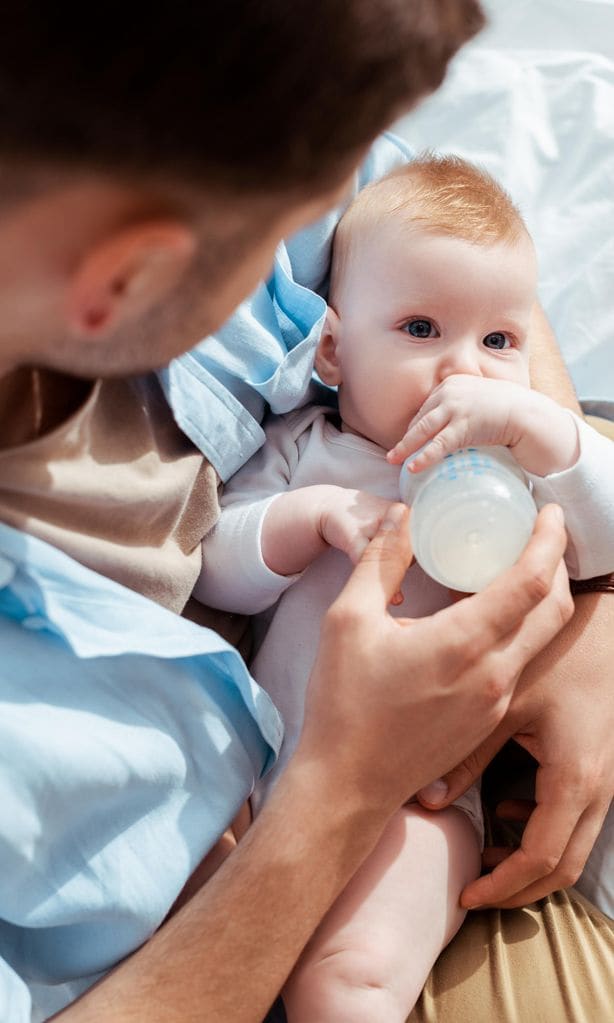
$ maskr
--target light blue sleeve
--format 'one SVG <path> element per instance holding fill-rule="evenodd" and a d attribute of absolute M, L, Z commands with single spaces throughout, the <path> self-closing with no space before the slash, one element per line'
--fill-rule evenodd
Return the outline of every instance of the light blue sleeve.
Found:
<path fill-rule="evenodd" d="M 278 247 L 271 276 L 242 304 L 219 332 L 203 340 L 194 350 L 176 360 L 161 373 L 161 380 L 179 425 L 209 459 L 225 481 L 265 442 L 260 425 L 267 405 L 276 413 L 285 413 L 305 403 L 312 376 L 315 351 L 324 321 L 332 240 L 336 224 L 352 198 L 367 182 L 377 179 L 412 156 L 405 143 L 392 134 L 385 134 L 376 141 L 359 171 L 343 204 Z"/>
<path fill-rule="evenodd" d="M 24 982 L 4 960 L 0 959 L 0 1019 L 9 1023 L 31 1023 L 32 1013 L 32 1000 L 28 989 Z"/>
<path fill-rule="evenodd" d="M 0 863 L 0 997 L 9 1008 L 0 1018 L 8 1023 L 29 1019 L 26 984 L 33 1002 L 32 1020 L 41 1020 L 71 1000 L 115 963 L 143 943 L 161 923 L 190 874 L 220 836 L 278 752 L 282 736 L 281 721 L 267 694 L 252 680 L 237 651 L 213 633 L 100 576 L 37 539 L 0 524 Z"/>

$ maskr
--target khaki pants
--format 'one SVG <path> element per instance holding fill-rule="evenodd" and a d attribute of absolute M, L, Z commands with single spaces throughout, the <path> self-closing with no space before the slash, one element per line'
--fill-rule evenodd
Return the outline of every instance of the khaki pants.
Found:
<path fill-rule="evenodd" d="M 528 907 L 514 910 L 486 910 L 469 912 L 456 937 L 439 957 L 408 1023 L 614 1023 L 614 923 L 573 889 L 556 893 Z M 509 743 L 490 765 L 484 777 L 482 791 L 488 840 L 498 845 L 516 845 L 521 835 L 510 826 L 497 820 L 494 809 L 500 799 L 523 796 L 532 797 L 535 763 L 528 753 L 514 743 Z"/>
<path fill-rule="evenodd" d="M 409 1020 L 413 1023 L 611 1023 L 614 1018 L 614 924 L 572 890 L 555 894 L 533 906 L 516 910 L 489 910 L 470 913 L 456 938 L 441 955 Z"/>
<path fill-rule="evenodd" d="M 572 890 L 556 893 L 533 906 L 521 909 L 477 911 L 470 913 L 455 939 L 443 952 L 430 975 L 419 1001 L 408 1019 L 408 1023 L 611 1023 L 614 1019 L 614 924 Z M 265 1023 L 285 1023 L 285 1014 L 279 1001 Z"/>

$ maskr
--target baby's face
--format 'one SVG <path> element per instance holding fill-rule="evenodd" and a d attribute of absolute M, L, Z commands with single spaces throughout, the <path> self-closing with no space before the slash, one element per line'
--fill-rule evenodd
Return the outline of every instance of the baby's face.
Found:
<path fill-rule="evenodd" d="M 345 426 L 388 449 L 401 438 L 409 422 L 432 390 L 449 375 L 463 373 L 511 381 L 529 387 L 527 335 L 532 307 L 536 298 L 537 270 L 533 245 L 527 235 L 515 242 L 481 245 L 390 222 L 372 231 L 361 248 L 355 245 L 336 299 L 339 321 L 336 350 L 341 376 L 339 395 L 341 416 Z"/>

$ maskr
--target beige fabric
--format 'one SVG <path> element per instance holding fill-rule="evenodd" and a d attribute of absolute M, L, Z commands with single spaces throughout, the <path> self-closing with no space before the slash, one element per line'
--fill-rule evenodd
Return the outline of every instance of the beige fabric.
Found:
<path fill-rule="evenodd" d="M 525 909 L 481 911 L 470 914 L 456 938 L 442 954 L 429 979 L 418 1004 L 409 1017 L 410 1023 L 610 1023 L 614 1018 L 614 926 L 578 894 L 571 891 L 558 893 Z"/>
<path fill-rule="evenodd" d="M 217 474 L 176 425 L 154 373 L 134 379 L 87 382 L 40 371 L 22 371 L 3 383 L 0 464 L 0 520 L 52 543 L 86 565 L 180 613 L 184 608 L 201 567 L 200 540 L 218 518 Z"/>

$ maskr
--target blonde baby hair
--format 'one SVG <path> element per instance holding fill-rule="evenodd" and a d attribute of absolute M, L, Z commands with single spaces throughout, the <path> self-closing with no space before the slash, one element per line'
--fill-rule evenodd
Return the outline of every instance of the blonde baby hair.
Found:
<path fill-rule="evenodd" d="M 379 180 L 365 187 L 352 202 L 338 224 L 335 236 L 330 288 L 330 300 L 332 304 L 356 246 L 363 244 L 371 231 L 390 217 L 436 234 L 445 234 L 476 244 L 488 245 L 503 241 L 513 243 L 528 233 L 521 215 L 508 194 L 496 180 L 484 169 L 457 156 L 426 152 Z"/>

